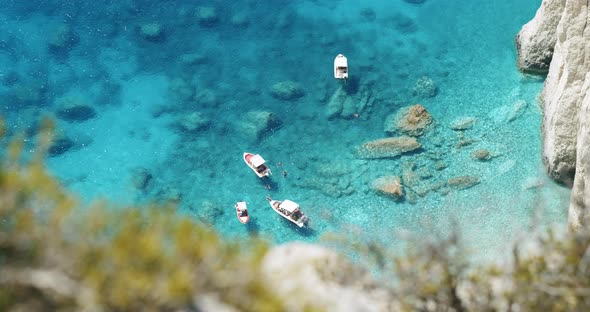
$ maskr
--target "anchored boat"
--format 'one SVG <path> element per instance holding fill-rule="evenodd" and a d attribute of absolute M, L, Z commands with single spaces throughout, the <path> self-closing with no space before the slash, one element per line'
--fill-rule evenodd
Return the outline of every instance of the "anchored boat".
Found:
<path fill-rule="evenodd" d="M 301 212 L 298 204 L 290 200 L 284 200 L 282 201 L 274 200 L 267 196 L 266 198 L 273 210 L 283 217 L 296 225 L 301 228 L 307 225 L 309 218 Z"/>
<path fill-rule="evenodd" d="M 340 54 L 338 54 L 335 59 L 334 62 L 334 75 L 336 79 L 347 79 L 348 77 L 348 68 L 347 59 L 344 55 Z"/>
<path fill-rule="evenodd" d="M 259 178 L 267 177 L 271 175 L 271 170 L 265 165 L 265 161 L 260 155 L 246 152 L 244 152 L 243 157 L 243 158 L 245 162 L 256 174 Z"/>
<path fill-rule="evenodd" d="M 235 207 L 238 220 L 243 224 L 244 224 L 248 223 L 249 219 L 249 214 L 247 208 L 246 202 L 242 201 L 236 203 Z"/>

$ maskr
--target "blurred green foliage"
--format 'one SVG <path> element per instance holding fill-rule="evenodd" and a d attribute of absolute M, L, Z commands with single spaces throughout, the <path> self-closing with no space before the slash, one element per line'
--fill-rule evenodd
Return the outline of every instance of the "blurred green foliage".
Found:
<path fill-rule="evenodd" d="M 202 298 L 211 298 L 215 301 L 241 311 L 282 311 L 282 302 L 266 288 L 259 271 L 262 258 L 268 248 L 264 242 L 249 239 L 247 249 L 244 243 L 223 241 L 210 229 L 175 213 L 173 207 L 111 207 L 103 202 L 85 208 L 55 180 L 48 174 L 42 159 L 51 141 L 52 123 L 45 120 L 37 142 L 38 149 L 31 155 L 24 155 L 22 141 L 14 138 L 6 148 L 0 167 L 0 311 L 174 311 L 194 308 Z"/>

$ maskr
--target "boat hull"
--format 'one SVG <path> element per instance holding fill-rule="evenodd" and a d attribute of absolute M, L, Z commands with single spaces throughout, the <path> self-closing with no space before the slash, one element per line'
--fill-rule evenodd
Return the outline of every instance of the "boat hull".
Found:
<path fill-rule="evenodd" d="M 335 79 L 347 79 L 348 77 L 348 67 L 347 58 L 345 57 L 341 54 L 340 54 L 335 58 L 334 63 L 334 75 Z"/>
<path fill-rule="evenodd" d="M 243 224 L 244 224 L 248 223 L 249 219 L 249 214 L 247 208 L 245 208 L 246 214 L 242 216 L 240 211 L 239 208 L 238 204 L 237 203 L 235 207 L 236 213 L 236 215 L 239 221 Z M 244 205 L 245 207 L 245 204 Z"/>
<path fill-rule="evenodd" d="M 271 173 L 270 169 L 267 168 L 266 170 L 262 172 L 258 172 L 254 166 L 248 161 L 248 157 L 250 157 L 254 156 L 254 154 L 246 152 L 244 152 L 243 155 L 243 159 L 244 161 L 251 170 L 260 178 L 269 177 Z"/>
<path fill-rule="evenodd" d="M 305 222 L 299 222 L 294 220 L 290 217 L 286 215 L 281 211 L 277 208 L 274 207 L 277 206 L 281 203 L 280 202 L 275 200 L 270 200 L 269 203 L 271 207 L 276 213 L 280 215 L 284 218 L 301 228 L 305 227 Z"/>

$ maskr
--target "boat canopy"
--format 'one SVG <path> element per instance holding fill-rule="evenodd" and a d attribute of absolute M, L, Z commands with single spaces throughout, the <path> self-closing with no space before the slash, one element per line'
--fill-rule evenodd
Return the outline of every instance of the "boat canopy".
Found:
<path fill-rule="evenodd" d="M 292 201 L 288 200 L 283 200 L 279 207 L 284 209 L 290 213 L 292 213 L 297 210 L 299 209 L 299 205 L 296 203 Z"/>
<path fill-rule="evenodd" d="M 246 202 L 240 201 L 242 202 L 237 202 L 236 206 L 240 212 L 241 211 L 242 211 L 247 209 L 246 204 Z"/>
<path fill-rule="evenodd" d="M 253 166 L 258 167 L 264 164 L 265 162 L 265 161 L 260 155 L 256 154 L 251 157 L 250 160 Z"/>
<path fill-rule="evenodd" d="M 347 62 L 347 58 L 341 54 L 339 54 L 335 59 L 335 66 L 338 67 L 342 67 L 346 68 L 348 67 Z"/>

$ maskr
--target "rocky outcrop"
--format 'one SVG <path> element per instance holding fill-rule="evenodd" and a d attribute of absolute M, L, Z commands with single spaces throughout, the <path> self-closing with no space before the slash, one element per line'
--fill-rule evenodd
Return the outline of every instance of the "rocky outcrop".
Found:
<path fill-rule="evenodd" d="M 413 89 L 413 94 L 421 98 L 430 98 L 435 97 L 438 93 L 438 88 L 432 79 L 427 76 L 423 76 L 417 80 Z"/>
<path fill-rule="evenodd" d="M 544 74 L 548 72 L 550 63 L 552 58 L 557 37 L 556 31 L 566 0 L 544 0 L 534 18 L 526 24 L 523 27 L 516 37 L 516 41 L 518 53 L 518 66 L 523 72 Z"/>
<path fill-rule="evenodd" d="M 301 84 L 291 81 L 284 81 L 276 83 L 272 86 L 270 92 L 273 97 L 278 99 L 283 100 L 291 101 L 296 100 L 305 95 L 305 92 Z"/>
<path fill-rule="evenodd" d="M 281 123 L 277 116 L 273 113 L 268 111 L 251 111 L 246 113 L 243 119 L 237 124 L 237 128 L 239 132 L 245 137 L 249 139 L 253 142 L 257 142 L 263 138 L 267 134 L 275 131 L 279 128 Z"/>
<path fill-rule="evenodd" d="M 552 178 L 571 185 L 574 176 L 576 157 L 576 145 L 578 129 L 578 115 L 581 102 L 587 90 L 582 89 L 590 63 L 585 55 L 585 51 L 590 47 L 587 40 L 588 34 L 586 27 L 588 12 L 587 4 L 579 1 L 567 1 L 562 17 L 562 21 L 557 28 L 558 39 L 555 46 L 555 52 L 542 94 L 544 112 L 543 121 L 543 159 Z"/>
<path fill-rule="evenodd" d="M 370 91 L 366 88 L 362 87 L 359 91 L 354 94 L 348 94 L 344 87 L 339 87 L 333 94 L 329 100 L 326 107 L 326 114 L 329 119 L 340 118 L 349 119 L 364 115 L 363 113 L 372 107 L 375 101 Z"/>
<path fill-rule="evenodd" d="M 414 151 L 420 149 L 421 145 L 414 137 L 400 136 L 401 137 L 396 137 L 373 140 L 362 144 L 357 150 L 357 155 L 361 158 L 369 159 L 386 158 L 391 158 L 396 157 L 402 154 Z"/>
<path fill-rule="evenodd" d="M 394 199 L 395 200 L 399 200 L 403 199 L 404 195 L 403 186 L 402 186 L 400 177 L 396 176 L 383 176 L 373 181 L 371 185 L 372 189 L 376 191 L 379 194 L 385 195 Z"/>
<path fill-rule="evenodd" d="M 399 132 L 406 135 L 413 136 L 422 136 L 432 122 L 432 118 L 429 112 L 420 104 L 416 104 L 411 106 L 403 108 L 396 114 L 389 115 L 386 119 L 384 126 L 384 132 L 391 133 Z"/>
<path fill-rule="evenodd" d="M 399 310 L 400 306 L 395 306 L 395 302 L 384 288 L 380 288 L 372 279 L 369 273 L 352 264 L 334 252 L 319 246 L 300 243 L 289 243 L 272 248 L 266 255 L 261 266 L 263 270 L 263 276 L 268 282 L 270 287 L 285 303 L 288 311 L 301 311 L 312 307 L 327 311 L 392 311 Z"/>
<path fill-rule="evenodd" d="M 588 171 L 590 156 L 588 146 L 590 142 L 590 115 L 588 94 L 590 90 L 590 41 L 586 40 L 590 36 L 589 17 L 589 7 L 587 1 L 569 0 L 544 0 L 533 21 L 525 26 L 517 38 L 519 53 L 519 57 L 529 55 L 540 55 L 553 52 L 548 74 L 542 94 L 543 116 L 543 160 L 550 176 L 556 180 L 573 186 L 571 203 L 569 209 L 569 223 L 574 228 L 588 225 L 587 217 L 590 206 L 590 190 L 586 181 L 590 178 Z M 555 32 L 555 44 L 551 47 L 552 32 Z M 541 45 L 542 37 L 548 38 L 545 46 Z M 536 45 L 531 43 L 536 40 L 540 43 Z M 555 21 L 559 21 L 555 28 Z M 525 32 L 530 34 L 526 37 Z"/>

